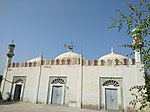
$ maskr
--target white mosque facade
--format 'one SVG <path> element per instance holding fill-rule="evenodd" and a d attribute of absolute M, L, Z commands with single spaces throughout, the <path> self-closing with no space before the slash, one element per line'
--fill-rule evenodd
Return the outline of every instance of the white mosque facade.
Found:
<path fill-rule="evenodd" d="M 14 63 L 8 58 L 7 64 L 8 66 L 5 71 L 3 77 L 4 79 L 1 87 L 2 91 L 3 99 L 6 99 L 8 93 L 11 94 L 11 100 L 18 100 L 26 102 L 48 104 L 54 104 L 72 107 L 83 108 L 87 108 L 101 110 L 126 110 L 130 107 L 129 103 L 133 98 L 129 89 L 130 88 L 136 85 L 140 85 L 144 84 L 143 73 L 141 70 L 142 66 L 138 52 L 135 53 L 135 59 L 130 59 L 124 56 L 114 53 L 113 50 L 108 54 L 103 56 L 98 59 L 92 60 L 87 60 L 83 58 L 84 56 L 71 51 L 63 53 L 58 56 L 52 60 L 47 60 L 41 57 L 36 58 L 23 63 Z M 9 49 L 8 54 L 13 54 L 13 50 Z"/>

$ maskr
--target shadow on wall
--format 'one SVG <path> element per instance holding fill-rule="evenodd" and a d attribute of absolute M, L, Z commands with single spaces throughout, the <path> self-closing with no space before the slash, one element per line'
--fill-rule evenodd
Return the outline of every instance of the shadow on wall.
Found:
<path fill-rule="evenodd" d="M 14 104 L 19 102 L 17 101 L 8 101 L 0 100 L 0 105 L 9 105 Z"/>
<path fill-rule="evenodd" d="M 2 95 L 0 90 L 0 105 L 8 105 L 13 104 L 19 102 L 17 101 L 12 101 L 8 99 L 4 101 L 2 98 Z M 0 86 L 1 88 L 2 77 L 4 76 L 0 75 Z"/>
<path fill-rule="evenodd" d="M 0 93 L 0 105 L 8 105 L 13 104 L 19 102 L 19 100 L 17 101 L 11 100 L 11 98 L 9 94 L 10 93 L 7 93 L 8 97 L 7 100 L 3 100 L 2 97 L 1 90 Z"/>

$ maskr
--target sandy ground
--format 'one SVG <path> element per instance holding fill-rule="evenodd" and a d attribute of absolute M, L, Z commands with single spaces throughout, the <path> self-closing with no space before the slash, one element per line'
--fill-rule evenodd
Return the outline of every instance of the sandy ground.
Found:
<path fill-rule="evenodd" d="M 21 102 L 0 102 L 0 112 L 103 112 L 105 111 L 93 110 L 83 109 L 73 108 L 61 106 L 51 105 L 40 104 L 36 104 Z"/>

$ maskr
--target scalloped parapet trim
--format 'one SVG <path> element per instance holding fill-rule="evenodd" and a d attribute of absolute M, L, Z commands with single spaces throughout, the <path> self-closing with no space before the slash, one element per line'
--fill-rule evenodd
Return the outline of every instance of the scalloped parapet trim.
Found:
<path fill-rule="evenodd" d="M 63 59 L 62 60 L 56 59 L 58 60 L 45 60 L 41 62 L 29 62 L 17 63 L 19 62 L 15 63 L 12 63 L 10 67 L 13 67 L 11 68 L 16 67 L 37 67 L 43 65 L 63 65 L 61 66 L 66 65 L 81 65 L 80 60 L 81 59 L 65 59 L 67 60 Z M 127 58 L 121 60 L 115 59 L 117 60 L 109 60 L 111 59 L 107 60 L 82 60 L 82 66 L 114 66 L 129 65 L 135 65 L 135 59 L 125 59 Z"/>

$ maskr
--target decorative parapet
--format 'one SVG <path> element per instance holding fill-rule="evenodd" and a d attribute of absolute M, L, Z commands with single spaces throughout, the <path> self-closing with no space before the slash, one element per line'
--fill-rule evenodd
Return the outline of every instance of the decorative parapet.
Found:
<path fill-rule="evenodd" d="M 11 66 L 9 66 L 13 68 L 16 67 L 38 67 L 44 65 L 80 65 L 80 59 L 64 59 L 60 60 L 59 59 L 55 60 L 46 60 L 45 62 L 45 60 L 41 62 L 31 62 L 17 63 L 19 62 L 15 63 L 11 63 Z M 135 65 L 135 59 L 126 59 L 126 58 L 122 60 L 115 59 L 115 60 L 108 59 L 110 60 L 82 60 L 83 66 L 118 66 L 123 65 L 121 66 L 126 65 Z"/>

